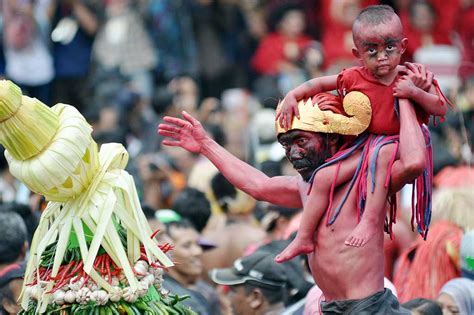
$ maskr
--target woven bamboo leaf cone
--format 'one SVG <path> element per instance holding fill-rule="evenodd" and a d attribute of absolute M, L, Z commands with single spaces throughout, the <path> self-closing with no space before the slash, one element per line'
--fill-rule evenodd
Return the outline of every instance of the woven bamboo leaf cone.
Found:
<path fill-rule="evenodd" d="M 169 244 L 159 245 L 152 236 L 152 232 L 141 209 L 133 178 L 124 169 L 128 161 L 128 153 L 122 145 L 114 143 L 101 145 L 100 151 L 91 136 L 92 128 L 74 107 L 66 104 L 57 104 L 50 108 L 36 99 L 23 96 L 19 87 L 10 81 L 0 80 L 0 142 L 5 148 L 5 154 L 11 173 L 34 192 L 44 195 L 48 203 L 32 241 L 21 298 L 21 304 L 25 314 L 56 311 L 60 314 L 89 314 L 99 310 L 109 313 L 188 314 L 194 313 L 182 305 L 179 298 L 165 295 L 160 292 L 162 268 L 174 266 L 164 252 L 170 249 Z"/>

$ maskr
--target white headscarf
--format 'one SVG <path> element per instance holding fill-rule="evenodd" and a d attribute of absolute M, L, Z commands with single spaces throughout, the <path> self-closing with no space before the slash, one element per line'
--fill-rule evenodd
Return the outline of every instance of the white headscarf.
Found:
<path fill-rule="evenodd" d="M 449 281 L 441 288 L 440 293 L 445 293 L 452 297 L 455 302 L 459 308 L 460 312 L 460 315 L 469 315 L 474 314 L 474 281 L 466 278 L 456 278 Z"/>

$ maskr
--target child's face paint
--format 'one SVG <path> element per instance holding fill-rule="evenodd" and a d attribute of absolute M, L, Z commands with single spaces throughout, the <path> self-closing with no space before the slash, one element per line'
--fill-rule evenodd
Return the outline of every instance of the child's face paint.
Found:
<path fill-rule="evenodd" d="M 406 39 L 402 37 L 403 35 L 393 23 L 383 23 L 385 24 L 373 25 L 368 25 L 360 26 L 358 30 L 356 46 L 359 57 L 365 67 L 377 78 L 382 79 L 391 76 L 397 72 L 396 66 L 400 63 L 401 55 L 404 53 L 406 45 Z"/>

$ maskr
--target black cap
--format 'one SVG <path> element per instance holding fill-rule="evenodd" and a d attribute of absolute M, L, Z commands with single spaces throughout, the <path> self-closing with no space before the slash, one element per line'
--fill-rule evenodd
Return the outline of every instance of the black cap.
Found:
<path fill-rule="evenodd" d="M 210 277 L 215 283 L 225 285 L 236 285 L 243 284 L 247 282 L 251 283 L 257 286 L 262 286 L 271 289 L 278 289 L 284 287 L 287 281 L 285 270 L 283 266 L 275 262 L 272 253 L 262 251 L 258 251 L 250 255 L 240 258 L 235 261 L 232 268 L 214 269 L 210 272 Z"/>

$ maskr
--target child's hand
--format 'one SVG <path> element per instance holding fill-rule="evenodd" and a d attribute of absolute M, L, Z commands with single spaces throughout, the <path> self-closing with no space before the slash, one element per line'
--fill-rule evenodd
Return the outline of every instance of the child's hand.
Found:
<path fill-rule="evenodd" d="M 288 130 L 291 126 L 292 121 L 295 116 L 300 120 L 300 116 L 298 108 L 298 102 L 294 94 L 290 91 L 285 97 L 279 107 L 280 107 L 275 119 L 279 123 L 281 128 Z"/>
<path fill-rule="evenodd" d="M 407 75 L 405 75 L 398 80 L 393 89 L 393 96 L 401 98 L 405 98 L 408 99 L 412 98 L 415 89 L 417 88 L 411 80 Z"/>
<path fill-rule="evenodd" d="M 427 92 L 431 87 L 434 75 L 432 72 L 427 70 L 425 66 L 421 64 L 405 62 L 405 66 L 404 70 L 399 71 L 407 76 L 408 76 L 415 86 Z"/>
<path fill-rule="evenodd" d="M 331 107 L 342 108 L 342 102 L 341 98 L 337 95 L 331 94 L 332 93 L 322 92 L 324 93 L 319 93 L 314 96 L 312 100 L 313 106 L 314 106 L 318 105 L 321 110 L 331 109 Z"/>

